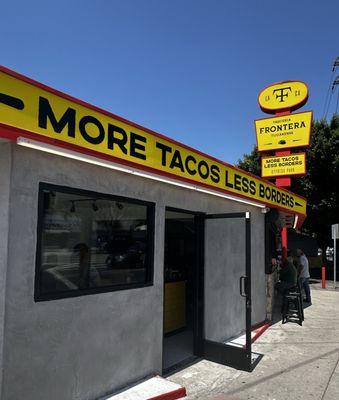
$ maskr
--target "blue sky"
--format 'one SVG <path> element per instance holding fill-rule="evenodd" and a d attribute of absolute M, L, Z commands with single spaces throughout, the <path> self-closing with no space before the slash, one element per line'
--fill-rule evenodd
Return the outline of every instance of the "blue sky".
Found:
<path fill-rule="evenodd" d="M 251 150 L 255 142 L 253 119 L 266 116 L 260 111 L 257 101 L 258 92 L 270 83 L 292 79 L 305 81 L 310 87 L 310 100 L 304 108 L 314 110 L 315 118 L 322 117 L 334 59 L 339 55 L 339 2 L 332 0 L 318 2 L 291 0 L 279 1 L 177 0 L 104 0 L 14 1 L 2 3 L 0 19 L 0 46 L 1 64 L 58 89 L 152 129 L 230 163 L 235 163 L 243 154 Z M 329 114 L 335 110 L 334 96 Z"/>

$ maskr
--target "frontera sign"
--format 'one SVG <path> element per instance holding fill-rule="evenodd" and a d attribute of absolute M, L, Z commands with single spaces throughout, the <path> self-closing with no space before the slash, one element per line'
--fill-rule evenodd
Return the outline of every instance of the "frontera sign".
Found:
<path fill-rule="evenodd" d="M 270 114 L 274 114 L 280 111 L 288 110 L 290 111 L 295 110 L 303 106 L 307 102 L 308 96 L 308 90 L 307 86 L 304 82 L 298 81 L 286 81 L 284 82 L 278 83 L 271 85 L 266 88 L 259 94 L 258 101 L 260 106 L 263 111 Z"/>
<path fill-rule="evenodd" d="M 285 116 L 268 118 L 256 120 L 255 124 L 258 148 L 259 151 L 268 151 L 286 149 L 301 147 L 308 147 L 310 143 L 310 137 L 312 117 L 312 112 L 310 111 L 299 113 L 289 114 Z"/>
<path fill-rule="evenodd" d="M 4 68 L 0 68 L 0 136 L 15 140 L 19 137 L 37 140 L 52 145 L 143 170 L 147 172 L 190 183 L 199 187 L 211 188 L 219 192 L 241 197 L 302 215 L 306 215 L 306 203 L 305 199 L 270 183 L 172 140 L 117 116 L 49 88 Z"/>

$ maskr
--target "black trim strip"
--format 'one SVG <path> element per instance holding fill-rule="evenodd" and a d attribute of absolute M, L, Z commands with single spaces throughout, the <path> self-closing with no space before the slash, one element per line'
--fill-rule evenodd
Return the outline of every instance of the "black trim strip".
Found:
<path fill-rule="evenodd" d="M 248 362 L 248 353 L 247 349 L 207 340 L 204 340 L 204 347 L 203 345 L 204 357 L 206 359 L 223 365 L 230 366 L 237 369 L 247 371 L 251 371 L 251 366 Z"/>
<path fill-rule="evenodd" d="M 251 283 L 251 232 L 250 213 L 245 220 L 245 232 L 246 238 L 245 242 L 246 250 L 246 306 L 246 347 L 249 366 L 251 365 L 252 339 L 251 336 L 251 328 L 252 330 L 251 321 L 252 308 Z"/>
<path fill-rule="evenodd" d="M 232 218 L 246 218 L 246 213 L 225 213 L 223 214 L 209 214 L 205 215 L 205 218 L 208 219 L 215 219 Z"/>

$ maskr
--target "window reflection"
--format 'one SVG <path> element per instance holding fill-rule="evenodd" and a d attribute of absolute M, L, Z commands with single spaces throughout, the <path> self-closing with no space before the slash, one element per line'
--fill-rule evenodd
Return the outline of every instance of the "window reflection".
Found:
<path fill-rule="evenodd" d="M 149 217 L 152 206 L 109 198 L 97 196 L 86 196 L 79 192 L 66 192 L 55 190 L 43 189 L 42 204 L 42 213 L 41 260 L 39 271 L 39 288 L 41 294 L 57 293 L 61 292 L 102 288 L 116 287 L 120 285 L 144 283 L 150 281 L 150 240 Z"/>

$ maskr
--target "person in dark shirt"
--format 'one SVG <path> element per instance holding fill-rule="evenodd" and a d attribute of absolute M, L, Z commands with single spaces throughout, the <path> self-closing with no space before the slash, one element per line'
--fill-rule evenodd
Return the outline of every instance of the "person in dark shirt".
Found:
<path fill-rule="evenodd" d="M 292 287 L 296 286 L 297 282 L 297 271 L 293 263 L 288 259 L 283 259 L 282 264 L 282 268 L 279 275 L 280 279 L 280 280 L 275 286 L 276 290 L 283 295 L 285 291 L 292 288 Z"/>

